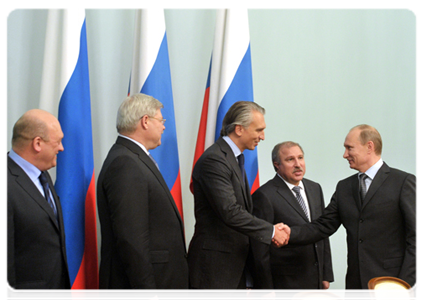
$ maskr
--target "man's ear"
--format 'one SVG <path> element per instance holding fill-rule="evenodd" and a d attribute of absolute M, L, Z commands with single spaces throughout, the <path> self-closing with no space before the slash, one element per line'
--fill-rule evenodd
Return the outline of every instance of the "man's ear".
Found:
<path fill-rule="evenodd" d="M 375 147 L 373 141 L 369 141 L 368 143 L 367 141 L 367 149 L 369 153 L 373 152 L 375 151 Z"/>
<path fill-rule="evenodd" d="M 239 137 L 241 136 L 244 130 L 244 127 L 241 125 L 236 125 L 235 128 L 234 133 L 235 131 L 235 134 Z"/>
<path fill-rule="evenodd" d="M 148 115 L 144 115 L 140 120 L 140 122 L 141 128 L 146 129 L 148 129 L 149 125 L 148 124 L 148 117 L 149 119 Z"/>
<path fill-rule="evenodd" d="M 41 145 L 43 141 L 41 138 L 42 137 L 35 137 L 32 141 L 31 146 L 32 144 L 32 148 L 38 153 L 41 152 L 42 148 Z"/>

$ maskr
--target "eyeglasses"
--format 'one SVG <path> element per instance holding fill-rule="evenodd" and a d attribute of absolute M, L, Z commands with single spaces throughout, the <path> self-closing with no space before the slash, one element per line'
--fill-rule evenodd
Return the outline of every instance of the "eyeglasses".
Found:
<path fill-rule="evenodd" d="M 166 119 L 159 119 L 154 117 L 148 116 L 150 118 L 155 119 L 162 123 L 164 125 L 166 121 Z"/>

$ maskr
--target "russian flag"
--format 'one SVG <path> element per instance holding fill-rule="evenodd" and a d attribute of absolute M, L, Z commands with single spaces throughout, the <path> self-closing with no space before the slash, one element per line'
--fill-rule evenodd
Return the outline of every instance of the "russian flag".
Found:
<path fill-rule="evenodd" d="M 181 184 L 176 129 L 169 59 L 164 13 L 163 9 L 144 9 L 136 11 L 134 46 L 132 70 L 130 80 L 129 94 L 142 93 L 149 95 L 159 100 L 164 106 L 161 113 L 166 120 L 165 126 L 166 128 L 161 139 L 161 145 L 151 151 L 151 154 L 158 164 L 165 181 L 173 197 L 182 219 L 183 215 Z"/>
<path fill-rule="evenodd" d="M 58 116 L 64 135 L 63 144 L 65 151 L 58 154 L 56 180 L 55 187 L 61 201 L 65 229 L 68 264 L 72 289 L 98 289 L 98 268 L 97 245 L 96 216 L 95 183 L 93 153 L 90 93 L 87 46 L 85 11 L 66 11 L 67 20 L 64 24 L 66 28 L 64 37 L 67 41 L 67 56 L 63 68 L 67 71 L 71 71 L 67 75 L 67 82 L 60 99 Z"/>
<path fill-rule="evenodd" d="M 248 11 L 243 9 L 227 9 L 217 11 L 213 53 L 210 65 L 203 105 L 194 158 L 193 166 L 205 150 L 215 142 L 219 137 L 223 119 L 229 108 L 237 101 L 254 101 L 253 92 L 252 72 L 250 46 L 248 18 Z M 248 150 L 244 151 L 245 159 L 245 167 L 250 187 L 252 194 L 259 186 L 259 179 L 257 153 L 257 149 L 252 151 Z M 190 186 L 192 192 L 192 183 Z"/>

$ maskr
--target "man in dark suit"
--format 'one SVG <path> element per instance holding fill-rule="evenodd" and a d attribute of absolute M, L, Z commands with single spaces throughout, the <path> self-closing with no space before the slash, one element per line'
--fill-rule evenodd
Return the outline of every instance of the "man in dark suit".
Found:
<path fill-rule="evenodd" d="M 117 128 L 119 136 L 109 152 L 99 176 L 97 188 L 98 208 L 102 237 L 100 275 L 100 289 L 173 289 L 188 288 L 188 268 L 183 223 L 173 198 L 159 170 L 148 151 L 161 145 L 161 136 L 165 128 L 161 112 L 162 104 L 151 96 L 137 94 L 129 97 L 121 104 L 117 117 Z"/>
<path fill-rule="evenodd" d="M 247 287 L 247 258 L 249 254 L 249 237 L 254 238 L 267 245 L 271 243 L 273 234 L 275 239 L 283 245 L 286 241 L 286 234 L 275 226 L 252 215 L 252 202 L 248 182 L 242 171 L 239 163 L 244 158 L 242 152 L 246 149 L 253 150 L 264 137 L 265 122 L 264 117 L 264 109 L 255 103 L 246 101 L 239 101 L 232 105 L 224 117 L 222 126 L 221 137 L 205 151 L 195 164 L 192 177 L 195 202 L 195 216 L 196 220 L 194 236 L 191 241 L 188 253 L 188 259 L 190 271 L 190 284 L 192 288 L 215 289 L 213 288 L 231 289 Z"/>
<path fill-rule="evenodd" d="M 385 276 L 399 277 L 413 286 L 416 278 L 416 176 L 390 167 L 381 160 L 382 140 L 378 131 L 369 125 L 358 125 L 350 130 L 344 142 L 345 151 L 344 158 L 348 160 L 350 167 L 360 172 L 339 182 L 330 203 L 326 208 L 323 215 L 312 223 L 291 228 L 290 244 L 307 244 L 329 236 L 335 232 L 341 224 L 347 229 L 348 259 L 348 270 L 346 276 L 346 289 L 366 289 L 368 281 L 374 277 Z"/>
<path fill-rule="evenodd" d="M 259 188 L 253 195 L 253 214 L 273 224 L 282 222 L 290 226 L 306 224 L 316 219 L 322 214 L 325 207 L 322 190 L 319 184 L 310 180 L 303 178 L 306 168 L 303 151 L 299 143 L 289 142 L 284 142 L 276 145 L 272 152 L 272 160 L 274 168 L 277 173 L 275 177 Z M 306 245 L 294 246 L 289 245 L 278 249 L 251 239 L 254 262 L 254 288 L 273 289 L 327 289 L 333 280 L 332 264 L 330 247 L 328 238 L 320 241 Z"/>
<path fill-rule="evenodd" d="M 65 237 L 61 205 L 47 170 L 55 166 L 57 153 L 64 150 L 62 143 L 63 133 L 57 119 L 53 115 L 41 110 L 35 109 L 27 112 L 15 123 L 13 130 L 12 149 L 8 154 L 8 250 L 8 281 L 11 287 L 18 289 L 63 289 L 70 288 L 70 281 L 68 272 L 65 243 Z"/>

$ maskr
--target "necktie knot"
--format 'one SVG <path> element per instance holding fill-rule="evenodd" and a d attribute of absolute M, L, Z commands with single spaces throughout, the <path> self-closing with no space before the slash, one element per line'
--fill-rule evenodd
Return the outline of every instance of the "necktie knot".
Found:
<path fill-rule="evenodd" d="M 300 195 L 300 187 L 298 186 L 294 186 L 293 188 L 294 192 L 298 195 Z"/>
<path fill-rule="evenodd" d="M 46 175 L 45 176 L 44 172 L 41 172 L 40 177 L 39 175 L 39 179 L 43 187 L 46 186 L 48 187 L 48 183 Z"/>

